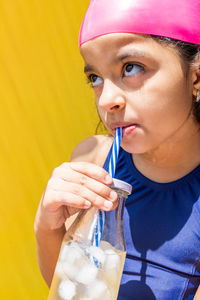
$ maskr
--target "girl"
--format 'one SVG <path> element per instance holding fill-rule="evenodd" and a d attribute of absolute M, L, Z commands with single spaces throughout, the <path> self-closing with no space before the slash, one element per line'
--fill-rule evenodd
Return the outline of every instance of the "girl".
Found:
<path fill-rule="evenodd" d="M 117 127 L 123 127 L 123 136 L 116 171 L 116 177 L 131 184 L 134 192 L 127 199 L 124 220 L 127 254 L 118 300 L 154 300 L 193 299 L 200 283 L 200 116 L 200 0 L 167 0 L 163 1 L 149 0 L 93 0 L 90 4 L 81 28 L 80 37 L 80 50 L 85 62 L 85 72 L 94 91 L 99 116 L 111 135 L 91 137 L 78 145 L 72 155 L 71 162 L 62 164 L 54 170 L 39 205 L 35 221 L 35 231 L 37 240 L 39 265 L 45 280 L 50 285 L 62 240 L 67 228 L 80 209 L 86 209 L 93 205 L 106 211 L 114 209 L 117 205 L 117 195 L 109 187 L 112 181 L 106 170 L 105 161 Z M 196 300 L 200 298 L 196 293 Z"/>

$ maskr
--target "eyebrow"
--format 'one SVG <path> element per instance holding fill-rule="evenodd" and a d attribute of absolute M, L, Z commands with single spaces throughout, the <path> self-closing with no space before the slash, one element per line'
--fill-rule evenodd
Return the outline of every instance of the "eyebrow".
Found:
<path fill-rule="evenodd" d="M 90 72 L 94 71 L 94 68 L 90 65 L 85 65 L 84 69 L 84 73 Z"/>
<path fill-rule="evenodd" d="M 140 58 L 143 57 L 149 57 L 151 56 L 147 53 L 143 51 L 139 51 L 133 50 L 135 51 L 130 51 L 123 54 L 117 55 L 117 56 L 114 61 L 117 62 L 122 61 L 127 58 L 132 57 Z"/>

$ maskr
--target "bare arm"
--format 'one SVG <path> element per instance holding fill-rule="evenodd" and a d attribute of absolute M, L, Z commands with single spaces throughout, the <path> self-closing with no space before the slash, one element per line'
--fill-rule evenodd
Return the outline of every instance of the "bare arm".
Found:
<path fill-rule="evenodd" d="M 194 300 L 200 300 L 200 285 L 195 295 Z"/>
<path fill-rule="evenodd" d="M 79 144 L 72 153 L 71 163 L 66 163 L 55 169 L 48 183 L 39 205 L 35 219 L 34 228 L 36 237 L 38 261 L 41 272 L 48 286 L 50 286 L 58 257 L 62 241 L 66 230 L 76 217 L 77 213 L 80 209 L 87 209 L 86 201 L 90 201 L 90 205 L 94 205 L 105 210 L 109 210 L 115 207 L 117 198 L 112 200 L 112 207 L 107 209 L 103 206 L 105 202 L 109 200 L 109 188 L 106 186 L 111 183 L 112 179 L 106 183 L 105 179 L 107 172 L 100 167 L 103 163 L 110 148 L 112 142 L 112 138 L 103 136 L 97 136 L 88 139 Z M 87 182 L 80 183 L 84 178 Z M 98 194 L 98 201 L 95 200 Z"/>
<path fill-rule="evenodd" d="M 65 229 L 64 224 L 61 228 L 52 230 L 42 229 L 39 225 L 36 220 L 35 228 L 35 232 L 37 244 L 37 252 L 38 262 L 40 269 L 41 273 L 47 284 L 50 287 L 54 271 L 58 257 L 62 241 L 65 233 Z"/>

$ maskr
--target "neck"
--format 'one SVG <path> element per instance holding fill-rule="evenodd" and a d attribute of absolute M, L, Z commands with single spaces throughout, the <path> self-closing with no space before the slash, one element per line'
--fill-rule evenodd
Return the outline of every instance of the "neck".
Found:
<path fill-rule="evenodd" d="M 169 140 L 171 141 L 166 141 L 160 145 L 156 148 L 151 150 L 146 153 L 138 154 L 133 154 L 133 160 L 136 167 L 141 173 L 150 179 L 157 182 L 168 182 L 176 180 L 184 176 L 190 172 L 196 167 L 200 164 L 200 131 L 199 126 L 197 123 L 194 130 L 189 130 L 182 135 L 178 137 Z"/>

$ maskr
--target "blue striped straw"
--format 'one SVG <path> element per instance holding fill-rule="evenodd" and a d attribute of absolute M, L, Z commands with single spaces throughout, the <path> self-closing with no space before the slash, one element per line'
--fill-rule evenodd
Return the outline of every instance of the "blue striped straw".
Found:
<path fill-rule="evenodd" d="M 113 178 L 115 174 L 115 172 L 118 156 L 121 142 L 122 134 L 122 128 L 118 127 L 116 130 L 114 141 L 112 147 L 110 159 L 109 164 L 108 172 L 112 177 Z M 105 218 L 105 213 L 103 210 L 99 210 L 98 219 L 97 217 L 97 222 L 94 235 L 93 244 L 94 246 L 99 247 L 99 245 L 103 231 Z M 95 264 L 98 268 L 99 265 L 97 260 L 95 258 L 94 260 Z"/>
<path fill-rule="evenodd" d="M 122 128 L 118 127 L 116 130 L 116 132 L 114 142 L 112 146 L 112 151 L 110 159 L 108 172 L 112 177 L 113 178 L 115 174 L 115 172 L 117 161 L 118 156 L 121 142 L 122 132 Z"/>

